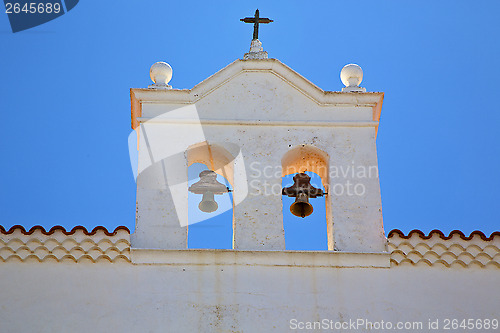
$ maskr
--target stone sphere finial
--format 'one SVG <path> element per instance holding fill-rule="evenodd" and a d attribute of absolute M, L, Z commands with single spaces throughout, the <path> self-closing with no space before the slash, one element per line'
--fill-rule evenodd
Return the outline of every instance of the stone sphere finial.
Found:
<path fill-rule="evenodd" d="M 367 90 L 358 86 L 362 81 L 363 77 L 363 73 L 362 69 L 359 65 L 355 64 L 348 64 L 342 68 L 340 75 L 342 83 L 346 86 L 341 90 L 344 92 L 364 92 Z"/>
<path fill-rule="evenodd" d="M 171 89 L 171 86 L 168 84 L 172 77 L 173 72 L 172 68 L 168 63 L 159 61 L 153 64 L 150 69 L 150 77 L 154 84 L 149 86 L 149 88 L 160 89 Z"/>

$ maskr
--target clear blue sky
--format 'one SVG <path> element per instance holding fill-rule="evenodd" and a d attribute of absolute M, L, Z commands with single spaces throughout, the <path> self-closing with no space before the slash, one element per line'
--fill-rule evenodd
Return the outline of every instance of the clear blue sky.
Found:
<path fill-rule="evenodd" d="M 439 229 L 446 233 L 456 228 L 467 234 L 477 229 L 489 234 L 499 229 L 500 106 L 498 99 L 500 84 L 499 1 L 371 1 L 305 1 L 203 1 L 82 1 L 70 12 L 44 25 L 16 34 L 11 33 L 6 13 L 0 13 L 0 110 L 2 118 L 0 204 L 0 224 L 7 228 L 18 223 L 28 228 L 38 224 L 46 227 L 83 225 L 91 229 L 99 224 L 112 229 L 122 224 L 134 230 L 135 204 L 135 185 L 129 161 L 127 139 L 131 130 L 129 88 L 149 85 L 149 67 L 158 60 L 168 61 L 175 70 L 171 84 L 176 88 L 190 88 L 247 52 L 253 27 L 238 20 L 259 8 L 262 15 L 276 21 L 261 28 L 260 39 L 271 57 L 279 59 L 324 90 L 341 90 L 340 69 L 347 63 L 358 63 L 364 70 L 363 86 L 369 91 L 384 91 L 385 98 L 377 141 L 385 230 Z"/>

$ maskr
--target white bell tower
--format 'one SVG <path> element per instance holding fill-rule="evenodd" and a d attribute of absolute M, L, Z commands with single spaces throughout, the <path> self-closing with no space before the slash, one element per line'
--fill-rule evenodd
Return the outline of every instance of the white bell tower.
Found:
<path fill-rule="evenodd" d="M 137 211 L 136 230 L 132 237 L 132 247 L 156 249 L 186 249 L 188 226 L 188 190 L 187 167 L 193 163 L 203 162 L 212 170 L 228 179 L 233 189 L 233 250 L 286 250 L 286 238 L 283 226 L 283 209 L 290 209 L 282 204 L 282 176 L 310 171 L 320 175 L 325 189 L 328 251 L 361 252 L 386 252 L 386 240 L 383 227 L 376 144 L 377 132 L 384 93 L 368 92 L 359 86 L 363 73 L 359 66 L 350 64 L 342 69 L 341 78 L 346 87 L 342 92 L 324 91 L 276 59 L 247 55 L 245 60 L 237 60 L 189 90 L 172 89 L 168 84 L 172 74 L 172 68 L 166 63 L 155 63 L 150 70 L 154 84 L 147 89 L 131 89 L 132 127 L 137 131 L 139 156 L 137 184 Z M 253 51 L 263 55 L 261 46 Z M 279 170 L 271 175 L 263 170 Z"/>

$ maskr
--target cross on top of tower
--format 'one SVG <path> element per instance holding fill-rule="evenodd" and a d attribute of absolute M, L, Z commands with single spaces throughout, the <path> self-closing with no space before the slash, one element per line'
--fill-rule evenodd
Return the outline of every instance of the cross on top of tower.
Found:
<path fill-rule="evenodd" d="M 260 18 L 259 16 L 259 12 L 258 8 L 255 12 L 255 13 L 254 17 L 247 17 L 239 20 L 248 23 L 253 23 L 254 25 L 253 40 L 254 40 L 258 39 L 258 35 L 259 23 L 267 24 L 272 22 L 274 21 L 268 18 Z"/>

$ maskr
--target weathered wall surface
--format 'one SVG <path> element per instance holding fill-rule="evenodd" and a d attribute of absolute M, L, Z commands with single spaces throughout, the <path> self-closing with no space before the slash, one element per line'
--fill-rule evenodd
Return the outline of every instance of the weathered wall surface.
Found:
<path fill-rule="evenodd" d="M 500 270 L 476 269 L 451 269 L 443 267 L 344 268 L 330 267 L 305 267 L 229 265 L 160 265 L 43 263 L 45 264 L 5 263 L 0 265 L 0 289 L 2 293 L 0 300 L 0 332 L 253 332 L 290 332 L 290 320 L 307 321 L 319 321 L 323 319 L 346 322 L 360 318 L 375 321 L 422 321 L 426 326 L 429 320 L 439 319 L 442 325 L 444 319 L 499 318 L 498 283 L 500 279 Z"/>
<path fill-rule="evenodd" d="M 427 236 L 417 231 L 405 235 L 398 231 L 389 233 L 389 253 L 363 253 L 299 251 L 168 250 L 130 249 L 128 229 L 118 227 L 113 233 L 99 227 L 90 232 L 79 226 L 68 232 L 58 226 L 48 231 L 37 226 L 28 231 L 16 226 L 7 231 L 0 227 L 0 332 L 263 332 L 287 332 L 294 328 L 294 324 L 319 321 L 346 323 L 360 319 L 375 322 L 421 322 L 425 332 L 429 321 L 438 321 L 442 332 L 445 319 L 500 319 L 498 284 L 500 280 L 500 232 L 488 237 L 476 232 L 467 237 L 457 231 L 446 237 L 436 230 Z M 358 331 L 365 331 L 366 326 L 360 326 Z"/>

